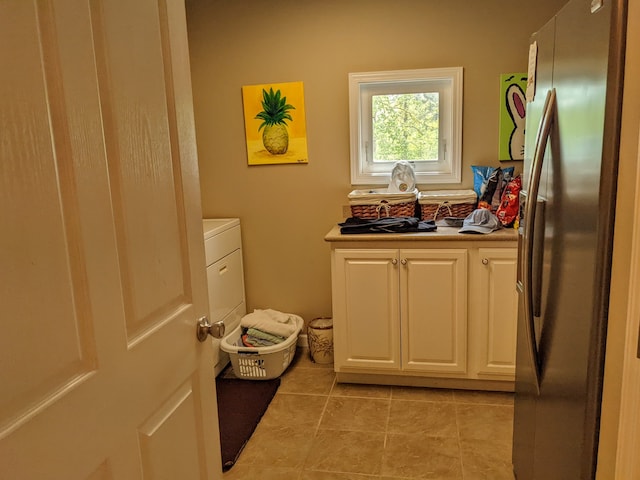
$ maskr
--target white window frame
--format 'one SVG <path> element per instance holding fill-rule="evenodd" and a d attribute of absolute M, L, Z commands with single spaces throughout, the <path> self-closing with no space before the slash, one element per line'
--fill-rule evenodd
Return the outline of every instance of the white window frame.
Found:
<path fill-rule="evenodd" d="M 371 160 L 372 131 L 371 108 L 371 99 L 374 94 L 410 93 L 423 92 L 438 92 L 440 100 L 439 145 L 438 161 L 414 163 L 417 184 L 461 183 L 463 67 L 451 68 L 439 68 L 374 72 L 349 73 L 350 140 L 351 144 L 351 185 L 388 184 L 393 165 L 375 165 Z"/>

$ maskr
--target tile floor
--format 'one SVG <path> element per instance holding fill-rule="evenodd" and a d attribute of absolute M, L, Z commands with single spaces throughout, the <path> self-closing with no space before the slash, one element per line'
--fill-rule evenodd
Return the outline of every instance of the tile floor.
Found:
<path fill-rule="evenodd" d="M 411 387 L 371 386 L 336 383 L 332 365 L 319 365 L 312 362 L 307 349 L 299 348 L 292 363 L 284 374 L 278 391 L 235 465 L 223 475 L 223 480 L 374 480 L 428 479 L 447 480 L 513 480 L 511 456 L 513 396 L 507 393 L 460 391 Z"/>

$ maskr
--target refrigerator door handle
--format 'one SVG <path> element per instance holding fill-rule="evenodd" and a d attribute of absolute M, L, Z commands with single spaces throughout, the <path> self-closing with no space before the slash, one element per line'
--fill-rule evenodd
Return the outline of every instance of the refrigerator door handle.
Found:
<path fill-rule="evenodd" d="M 531 272 L 532 286 L 533 317 L 540 317 L 542 305 L 542 284 L 544 248 L 546 201 L 538 197 L 536 209 L 536 216 L 533 229 L 534 234 L 533 245 L 532 260 L 533 264 Z"/>
<path fill-rule="evenodd" d="M 534 329 L 534 307 L 538 300 L 534 299 L 534 263 L 540 262 L 539 253 L 535 253 L 535 236 L 536 216 L 538 203 L 538 193 L 543 163 L 547 145 L 552 132 L 552 127 L 555 121 L 556 103 L 556 93 L 554 88 L 547 92 L 542 116 L 536 137 L 536 141 L 532 163 L 531 179 L 525 205 L 525 222 L 522 249 L 522 282 L 524 309 L 524 324 L 528 348 L 528 355 L 533 366 L 534 381 L 537 393 L 540 394 L 541 367 Z"/>

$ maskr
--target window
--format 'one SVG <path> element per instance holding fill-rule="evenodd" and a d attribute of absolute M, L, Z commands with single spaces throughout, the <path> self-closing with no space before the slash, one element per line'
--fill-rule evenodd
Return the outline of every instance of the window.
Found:
<path fill-rule="evenodd" d="M 394 163 L 399 160 L 407 160 L 413 164 L 418 183 L 426 184 L 441 183 L 459 183 L 461 178 L 462 80 L 462 67 L 450 68 L 358 73 L 349 73 L 351 153 L 351 184 L 388 184 Z"/>

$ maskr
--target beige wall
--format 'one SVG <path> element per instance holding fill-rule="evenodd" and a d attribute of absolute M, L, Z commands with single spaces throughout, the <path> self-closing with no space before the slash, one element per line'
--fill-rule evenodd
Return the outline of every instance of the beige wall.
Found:
<path fill-rule="evenodd" d="M 566 2 L 562 0 L 475 0 L 322 0 L 187 0 L 188 22 L 203 208 L 204 217 L 240 217 L 242 224 L 248 309 L 268 307 L 297 313 L 306 318 L 331 315 L 329 248 L 322 238 L 341 218 L 347 195 L 352 189 L 349 177 L 348 72 L 464 66 L 463 183 L 429 188 L 470 188 L 472 184 L 471 165 L 497 165 L 499 74 L 526 70 L 529 36 Z M 308 165 L 247 166 L 241 94 L 241 85 L 304 81 L 309 161 Z"/>

